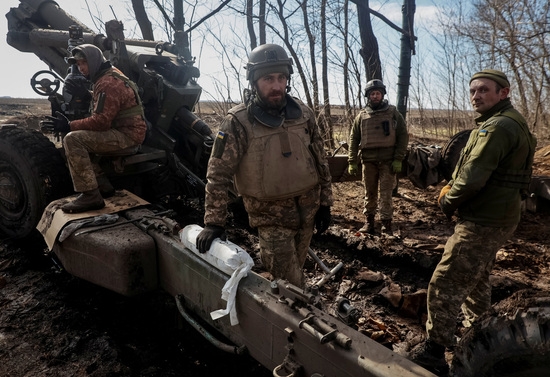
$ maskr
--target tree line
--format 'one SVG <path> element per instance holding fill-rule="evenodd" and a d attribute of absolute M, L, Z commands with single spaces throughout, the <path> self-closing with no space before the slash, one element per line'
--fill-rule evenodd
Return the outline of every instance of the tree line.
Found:
<path fill-rule="evenodd" d="M 214 77 L 213 89 L 207 95 L 219 102 L 219 111 L 224 113 L 240 99 L 240 95 L 246 85 L 244 67 L 249 52 L 259 44 L 276 43 L 285 47 L 295 63 L 292 84 L 298 94 L 315 112 L 330 147 L 347 138 L 347 130 L 352 120 L 365 103 L 364 86 L 369 79 L 380 78 L 387 84 L 389 94 L 393 96 L 406 80 L 407 92 L 402 104 L 408 109 L 407 123 L 411 128 L 428 136 L 447 137 L 465 128 L 473 128 L 473 116 L 468 97 L 468 82 L 471 74 L 484 68 L 500 69 L 507 74 L 512 84 L 512 100 L 517 109 L 525 115 L 532 130 L 542 143 L 549 139 L 550 37 L 550 3 L 546 0 L 461 0 L 450 2 L 433 2 L 429 7 L 438 16 L 429 23 L 414 23 L 416 4 L 415 0 L 400 0 L 380 2 L 365 0 L 237 0 L 218 2 L 191 0 L 131 0 L 133 8 L 145 39 L 154 39 L 153 31 L 169 41 L 174 35 L 165 19 L 183 13 L 194 53 L 200 57 L 206 49 L 218 57 L 221 75 Z M 404 81 L 402 71 L 403 53 L 413 55 Z M 401 7 L 401 22 L 390 21 L 390 15 L 395 20 L 394 9 Z M 155 16 L 155 8 L 164 11 L 164 17 Z"/>

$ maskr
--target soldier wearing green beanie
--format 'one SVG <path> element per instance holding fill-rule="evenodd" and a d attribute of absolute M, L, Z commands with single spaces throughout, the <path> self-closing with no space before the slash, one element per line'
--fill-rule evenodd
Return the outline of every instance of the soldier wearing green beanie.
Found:
<path fill-rule="evenodd" d="M 410 352 L 410 359 L 437 373 L 442 373 L 447 367 L 444 356 L 445 348 L 453 345 L 457 316 L 461 310 L 464 315 L 463 326 L 468 327 L 491 307 L 491 286 L 489 278 L 498 250 L 512 235 L 520 221 L 521 201 L 525 198 L 529 185 L 536 142 L 528 127 L 526 120 L 512 105 L 509 96 L 511 83 L 503 72 L 492 69 L 485 69 L 472 75 L 469 85 L 469 95 L 472 106 L 479 115 L 475 120 L 477 128 L 473 130 L 457 164 L 451 179 L 441 191 L 438 202 L 441 209 L 448 218 L 457 217 L 454 233 L 447 241 L 442 257 L 433 274 L 428 286 L 428 316 L 426 324 L 427 340 Z"/>

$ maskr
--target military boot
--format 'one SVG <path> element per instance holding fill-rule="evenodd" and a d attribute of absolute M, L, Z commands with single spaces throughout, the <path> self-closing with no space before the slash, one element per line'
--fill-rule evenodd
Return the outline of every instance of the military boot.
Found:
<path fill-rule="evenodd" d="M 104 174 L 99 174 L 96 178 L 101 196 L 104 198 L 108 198 L 114 195 L 115 191 L 115 189 L 112 185 L 109 180 Z"/>
<path fill-rule="evenodd" d="M 103 208 L 105 205 L 104 201 L 100 193 L 99 189 L 96 189 L 84 192 L 83 192 L 73 201 L 66 204 L 61 207 L 62 211 L 66 213 L 76 213 L 85 212 L 91 210 L 97 210 Z"/>
<path fill-rule="evenodd" d="M 364 233 L 373 234 L 375 230 L 375 219 L 374 221 L 375 216 L 373 215 L 367 215 L 366 219 L 366 223 L 364 225 L 360 230 L 359 228 L 359 232 Z"/>
<path fill-rule="evenodd" d="M 428 370 L 438 375 L 445 375 L 448 371 L 448 365 L 445 359 L 445 346 L 439 344 L 428 338 L 427 340 L 416 347 L 409 353 L 409 359 Z"/>
<path fill-rule="evenodd" d="M 381 221 L 382 225 L 381 232 L 383 234 L 389 235 L 393 235 L 392 226 L 392 220 L 383 220 Z"/>

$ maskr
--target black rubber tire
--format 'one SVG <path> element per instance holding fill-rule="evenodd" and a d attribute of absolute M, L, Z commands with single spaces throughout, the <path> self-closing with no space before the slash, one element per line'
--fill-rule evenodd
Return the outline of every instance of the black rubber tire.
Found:
<path fill-rule="evenodd" d="M 465 333 L 455 351 L 451 369 L 451 376 L 460 377 L 478 377 L 545 376 L 550 375 L 550 297 L 547 292 L 541 294 L 537 297 L 527 297 L 518 307 L 518 295 L 504 301 L 510 301 L 511 305 L 499 305 L 501 308 L 483 318 Z"/>
<path fill-rule="evenodd" d="M 72 192 L 72 183 L 68 169 L 62 156 L 53 143 L 40 132 L 12 125 L 0 127 L 0 231 L 3 238 L 20 239 L 34 232 L 45 208 L 53 200 L 66 196 Z"/>
<path fill-rule="evenodd" d="M 472 130 L 464 130 L 459 132 L 453 136 L 451 138 L 445 145 L 442 149 L 441 153 L 441 157 L 439 165 L 439 171 L 445 180 L 450 181 L 452 177 L 452 174 L 460 156 L 460 154 L 467 142 L 470 134 Z"/>

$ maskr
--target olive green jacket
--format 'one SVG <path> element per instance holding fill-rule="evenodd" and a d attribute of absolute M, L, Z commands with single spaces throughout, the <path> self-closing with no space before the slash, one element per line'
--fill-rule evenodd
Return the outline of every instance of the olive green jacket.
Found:
<path fill-rule="evenodd" d="M 505 99 L 496 105 L 486 113 L 475 119 L 478 128 L 472 131 L 468 141 L 462 152 L 450 182 L 451 190 L 441 199 L 440 206 L 445 214 L 452 215 L 457 209 L 459 218 L 485 226 L 502 227 L 516 225 L 520 219 L 521 194 L 528 188 L 532 170 L 532 164 L 536 143 L 535 137 L 530 133 L 525 120 L 513 107 L 509 99 Z"/>

